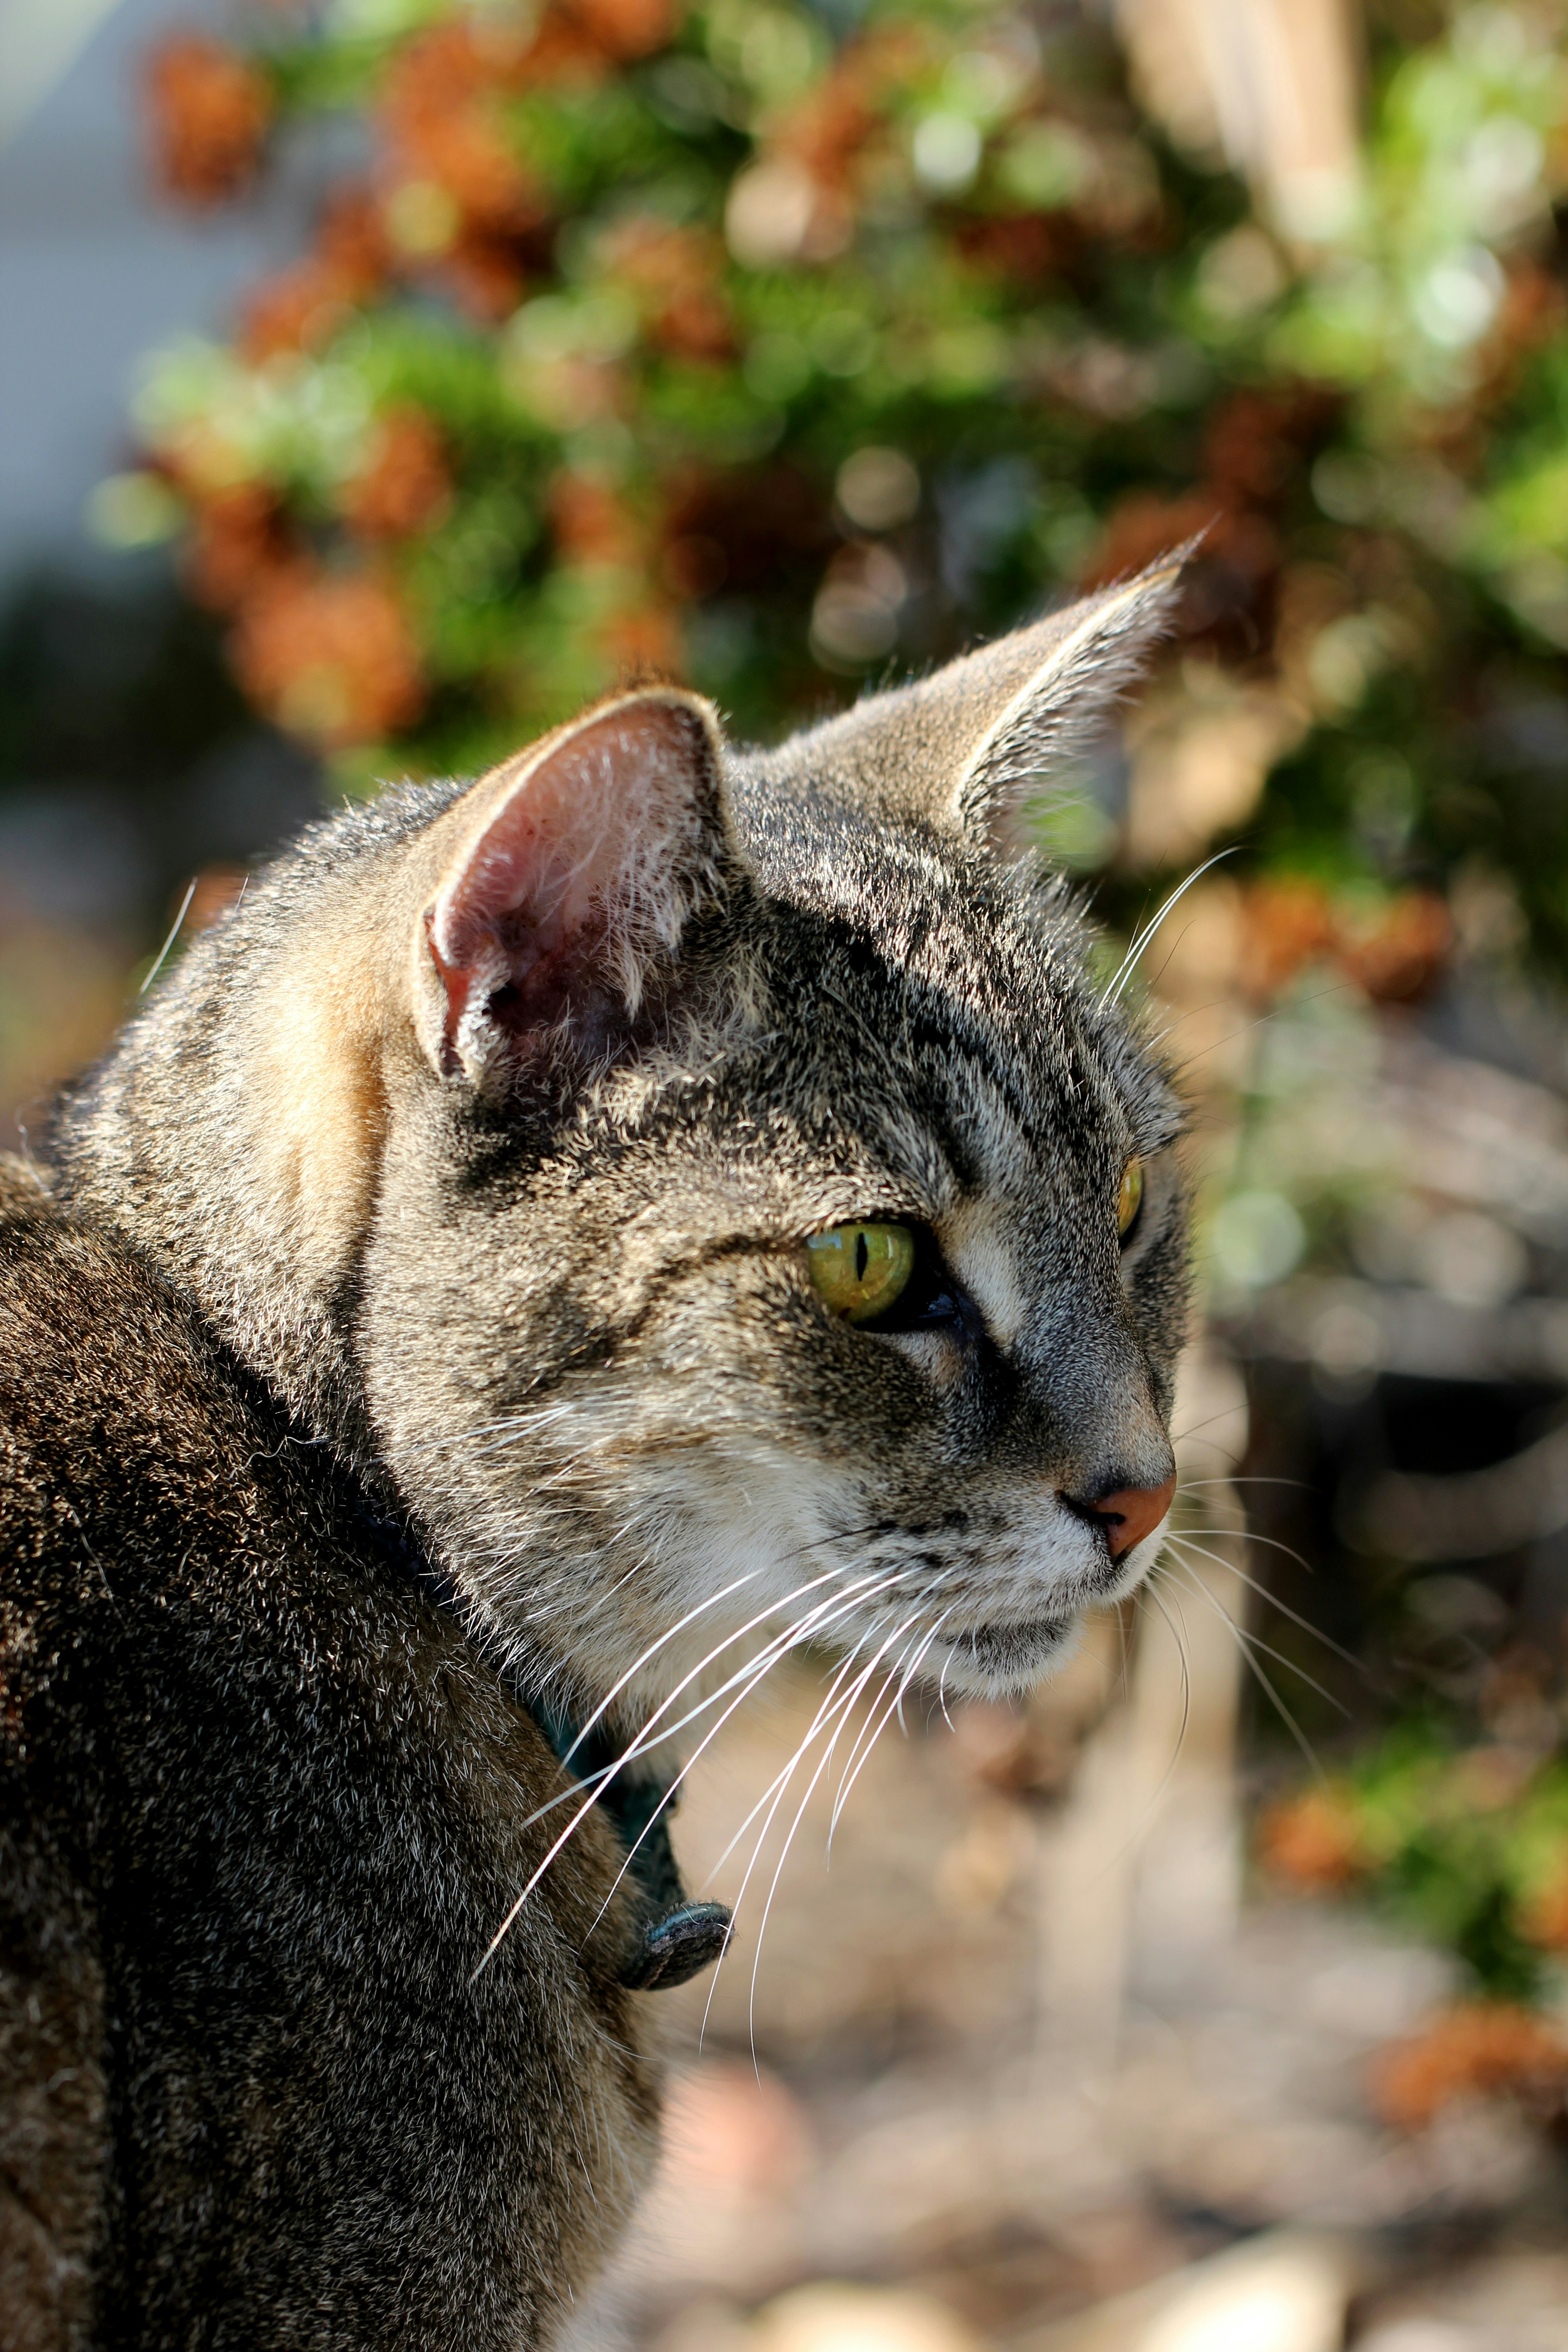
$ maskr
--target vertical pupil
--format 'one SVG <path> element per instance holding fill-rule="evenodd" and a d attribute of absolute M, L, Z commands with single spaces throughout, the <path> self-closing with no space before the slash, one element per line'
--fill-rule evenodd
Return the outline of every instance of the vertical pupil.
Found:
<path fill-rule="evenodd" d="M 868 1261 L 868 1246 L 865 1234 L 861 1232 L 857 1234 L 855 1249 L 855 1265 L 857 1281 L 864 1281 Z"/>

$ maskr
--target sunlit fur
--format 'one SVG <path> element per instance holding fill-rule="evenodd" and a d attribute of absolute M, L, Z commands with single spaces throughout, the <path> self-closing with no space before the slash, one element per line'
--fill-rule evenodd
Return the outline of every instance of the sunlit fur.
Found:
<path fill-rule="evenodd" d="M 1158 1534 L 1113 1563 L 1099 1528 L 1062 1499 L 1161 1481 L 1184 1283 L 1175 1101 L 1121 1007 L 1104 1003 L 1086 967 L 1089 934 L 1062 883 L 995 840 L 1035 731 L 1052 749 L 1121 676 L 1169 601 L 1164 576 L 1014 639 L 763 756 L 717 749 L 676 824 L 670 740 L 638 738 L 639 709 L 612 711 L 556 798 L 575 806 L 657 774 L 629 832 L 640 903 L 675 906 L 662 941 L 610 925 L 619 995 L 645 994 L 637 1028 L 586 1055 L 564 1021 L 512 1076 L 487 1076 L 471 1013 L 442 1069 L 402 978 L 419 908 L 462 867 L 510 782 L 408 791 L 319 830 L 197 948 L 61 1129 L 58 1150 L 74 1195 L 126 1226 L 188 1286 L 294 1409 L 402 1507 L 527 1676 L 635 1729 L 676 1689 L 700 1695 L 788 1624 L 863 1655 L 911 1618 L 927 1676 L 956 1694 L 1019 1690 L 1052 1664 L 1082 1607 L 1120 1596 L 1151 1566 Z M 926 1223 L 984 1319 L 979 1340 L 862 1333 L 828 1315 L 808 1280 L 805 1237 L 850 1217 Z M 1117 1189 L 1132 1154 L 1149 1163 L 1148 1194 L 1130 1247 L 1118 1249 Z M 596 817 L 581 856 L 609 856 Z"/>
<path fill-rule="evenodd" d="M 975 853 L 839 816 L 814 820 L 744 783 L 736 793 L 743 844 L 768 893 L 746 910 L 747 1016 L 722 1002 L 656 1059 L 603 1081 L 549 1150 L 445 1097 L 429 1097 L 387 1154 L 385 1251 L 372 1246 L 363 1336 L 372 1412 L 395 1475 L 521 1654 L 595 1698 L 654 1650 L 627 1695 L 635 1711 L 653 1703 L 738 1621 L 815 1578 L 899 1577 L 877 1605 L 847 1606 L 835 1638 L 868 1636 L 924 1595 L 951 1615 L 931 1664 L 955 1691 L 1018 1687 L 1039 1674 L 1079 1607 L 1127 1588 L 1148 1559 L 1110 1565 L 1100 1534 L 1058 1498 L 1164 1476 L 1163 1419 L 1181 1290 L 1172 1099 L 1084 982 L 1081 937 L 1060 893 L 1025 866 L 1002 874 Z M 869 1337 L 831 1318 L 812 1290 L 802 1243 L 811 1232 L 855 1215 L 929 1223 L 985 1318 L 991 1339 L 966 1351 L 941 1336 Z M 1123 1160 L 1146 1153 L 1163 1175 L 1137 1247 L 1120 1260 L 1114 1207 Z M 677 1621 L 742 1577 L 739 1592 L 669 1641 Z M 441 1249 L 402 1247 L 402 1234 L 441 1231 Z"/>
<path fill-rule="evenodd" d="M 1129 583 L 761 754 L 728 748 L 708 705 L 673 687 L 619 694 L 472 783 L 403 789 L 314 829 L 161 980 L 104 1065 L 61 1107 L 39 1177 L 0 1167 L 0 2296 L 27 2343 L 494 2352 L 547 2347 L 621 2227 L 655 2155 L 656 2022 L 635 1965 L 648 1922 L 614 1827 L 564 1772 L 536 1717 L 542 1694 L 617 1735 L 626 1770 L 672 1775 L 795 1643 L 835 1658 L 816 1725 L 735 1839 L 788 1838 L 816 1775 L 839 1807 L 913 1681 L 950 1695 L 1022 1689 L 1059 1656 L 1079 1610 L 1123 1592 L 1151 1566 L 1158 1528 L 1118 1562 L 1089 1505 L 1114 1488 L 1163 1486 L 1184 1281 L 1175 1099 L 1113 988 L 1100 992 L 1070 895 L 1017 845 L 1020 792 L 1096 723 L 1169 612 L 1169 572 Z M 961 1325 L 902 1333 L 839 1320 L 811 1283 L 807 1237 L 853 1219 L 927 1226 L 966 1303 Z M 1149 1170 L 1142 1213 L 1119 1247 L 1118 1189 L 1131 1156 Z"/>

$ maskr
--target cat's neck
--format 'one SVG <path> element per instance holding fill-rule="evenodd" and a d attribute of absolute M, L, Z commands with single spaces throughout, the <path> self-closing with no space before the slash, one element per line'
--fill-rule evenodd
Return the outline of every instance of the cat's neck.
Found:
<path fill-rule="evenodd" d="M 412 1076 L 416 1045 L 392 1010 L 401 1002 L 398 975 L 429 867 L 406 804 L 378 821 L 354 815 L 316 834 L 309 853 L 288 860 L 191 950 L 100 1067 L 61 1104 L 47 1148 L 59 1193 L 73 1206 L 112 1225 L 149 1255 L 304 1426 L 332 1442 L 373 1484 L 379 1476 L 353 1341 L 362 1256 L 376 1203 L 393 1099 Z"/>

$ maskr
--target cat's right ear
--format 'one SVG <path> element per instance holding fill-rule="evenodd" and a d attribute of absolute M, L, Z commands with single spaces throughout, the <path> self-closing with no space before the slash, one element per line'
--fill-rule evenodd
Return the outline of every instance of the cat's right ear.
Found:
<path fill-rule="evenodd" d="M 616 697 L 482 778 L 447 815 L 441 831 L 457 842 L 414 940 L 416 1024 L 425 1051 L 438 1072 L 485 1085 L 535 1049 L 567 1041 L 590 1063 L 610 1060 L 633 1036 L 638 1014 L 671 976 L 689 919 L 722 893 L 733 866 L 724 823 L 717 719 L 706 701 L 679 688 L 657 687 Z"/>

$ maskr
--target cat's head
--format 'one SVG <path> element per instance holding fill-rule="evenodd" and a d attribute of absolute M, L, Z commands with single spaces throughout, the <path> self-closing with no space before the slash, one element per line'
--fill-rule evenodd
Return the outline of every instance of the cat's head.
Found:
<path fill-rule="evenodd" d="M 694 1673 L 707 1689 L 795 1634 L 969 1694 L 1025 1687 L 1058 1654 L 1079 1612 L 1124 1593 L 1152 1564 L 1174 1475 L 1167 1424 L 1185 1283 L 1176 1101 L 1159 1068 L 1085 961 L 1090 940 L 1058 881 L 1000 840 L 1016 794 L 1095 716 L 1169 604 L 1165 573 L 1092 601 L 761 755 L 729 751 L 706 704 L 673 688 L 616 697 L 474 785 L 419 838 L 430 886 L 406 937 L 406 1002 L 418 1049 L 395 1087 L 364 1266 L 358 1343 L 383 1456 L 493 1628 L 582 1703 L 620 1685 L 639 1711 Z"/>
<path fill-rule="evenodd" d="M 766 1664 L 772 1643 L 814 1637 L 876 1675 L 910 1670 L 956 1694 L 1023 1688 L 1058 1657 L 1080 1611 L 1124 1593 L 1152 1564 L 1173 1474 L 1167 1426 L 1186 1279 L 1174 1096 L 1118 997 L 1090 975 L 1090 937 L 1060 883 L 1006 840 L 1010 811 L 1100 719 L 1169 611 L 1169 571 L 1104 593 L 761 754 L 731 750 L 699 698 L 664 687 L 616 696 L 469 786 L 416 790 L 320 828 L 194 950 L 60 1125 L 65 1178 L 165 1262 L 296 1411 L 399 1491 L 468 1600 L 528 1672 L 581 1708 L 617 1691 L 620 1720 Z"/>

